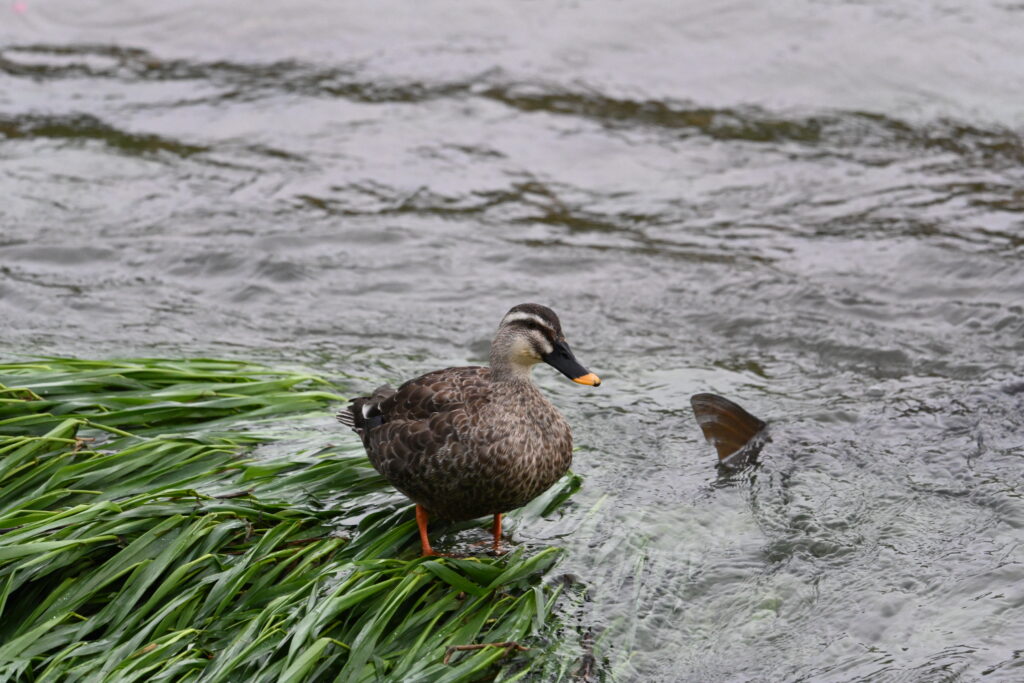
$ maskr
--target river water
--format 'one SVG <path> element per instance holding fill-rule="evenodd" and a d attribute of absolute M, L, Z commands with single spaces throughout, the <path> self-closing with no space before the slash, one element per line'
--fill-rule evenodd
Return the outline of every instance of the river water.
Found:
<path fill-rule="evenodd" d="M 4 354 L 235 356 L 315 369 L 357 391 L 447 365 L 482 361 L 499 317 L 513 304 L 534 300 L 554 307 L 580 360 L 605 380 L 599 389 L 576 386 L 542 365 L 535 376 L 574 426 L 583 488 L 552 519 L 514 527 L 514 543 L 568 548 L 562 570 L 575 576 L 558 654 L 570 669 L 592 657 L 597 678 L 644 681 L 1006 681 L 1024 679 L 1024 360 L 1024 5 L 1018 2 L 782 0 L 778 2 L 349 2 L 6 0 L 0 6 L 0 342 Z M 759 468 L 721 478 L 688 410 L 691 393 L 723 393 L 775 426 Z M 340 438 L 325 415 L 325 438 Z"/>

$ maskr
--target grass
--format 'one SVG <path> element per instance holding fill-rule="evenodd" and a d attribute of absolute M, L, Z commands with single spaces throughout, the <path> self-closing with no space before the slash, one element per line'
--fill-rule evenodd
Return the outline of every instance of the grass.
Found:
<path fill-rule="evenodd" d="M 197 359 L 109 361 L 49 359 L 0 365 L 0 681 L 34 681 L 400 681 L 553 680 L 570 675 L 564 666 L 550 664 L 560 583 L 543 578 L 559 559 L 559 549 L 517 550 L 502 558 L 419 559 L 411 505 L 392 491 L 368 463 L 356 438 L 333 424 L 331 413 L 341 399 L 326 382 L 310 375 L 233 362 Z M 579 482 L 570 476 L 523 512 L 526 518 L 549 512 L 575 490 Z M 450 647 L 507 641 L 529 647 L 455 650 Z"/>

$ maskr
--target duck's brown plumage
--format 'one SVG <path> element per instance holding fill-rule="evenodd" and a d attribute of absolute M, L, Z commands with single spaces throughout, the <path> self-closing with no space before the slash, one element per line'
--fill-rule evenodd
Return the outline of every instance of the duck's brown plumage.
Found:
<path fill-rule="evenodd" d="M 356 398 L 337 417 L 360 435 L 372 464 L 389 482 L 432 515 L 451 521 L 498 514 L 520 507 L 547 489 L 567 471 L 572 462 L 572 436 L 568 424 L 532 381 L 528 368 L 543 359 L 579 381 L 596 384 L 600 381 L 577 364 L 564 341 L 556 315 L 545 307 L 529 304 L 515 307 L 506 315 L 492 345 L 491 367 L 456 367 L 431 372 L 403 384 L 396 390 L 382 386 L 372 396 Z"/>
<path fill-rule="evenodd" d="M 572 457 L 572 436 L 566 421 L 531 382 L 491 382 L 489 367 L 457 367 L 432 372 L 406 383 L 378 404 L 384 422 L 360 434 L 372 464 L 392 485 L 435 516 L 449 520 L 462 520 L 500 513 L 520 507 L 547 489 L 570 468 Z"/>

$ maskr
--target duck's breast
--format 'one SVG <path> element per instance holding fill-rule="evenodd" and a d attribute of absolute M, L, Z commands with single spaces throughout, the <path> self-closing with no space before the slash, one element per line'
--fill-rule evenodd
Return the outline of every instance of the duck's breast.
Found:
<path fill-rule="evenodd" d="M 537 392 L 537 396 L 516 394 L 492 397 L 491 410 L 480 414 L 468 448 L 461 455 L 477 498 L 493 500 L 497 508 L 512 509 L 522 506 L 550 487 L 569 469 L 572 459 L 572 436 L 568 424 L 557 410 Z"/>

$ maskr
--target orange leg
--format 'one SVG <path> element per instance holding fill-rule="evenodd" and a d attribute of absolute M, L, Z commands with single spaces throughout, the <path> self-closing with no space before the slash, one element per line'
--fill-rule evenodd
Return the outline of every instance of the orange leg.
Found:
<path fill-rule="evenodd" d="M 415 510 L 417 523 L 420 537 L 423 556 L 434 556 L 439 555 L 431 547 L 428 536 L 428 524 L 429 516 L 426 510 L 421 505 L 417 504 Z"/>
<path fill-rule="evenodd" d="M 500 552 L 502 531 L 502 513 L 494 514 L 492 530 L 493 538 L 493 548 L 496 553 Z"/>

